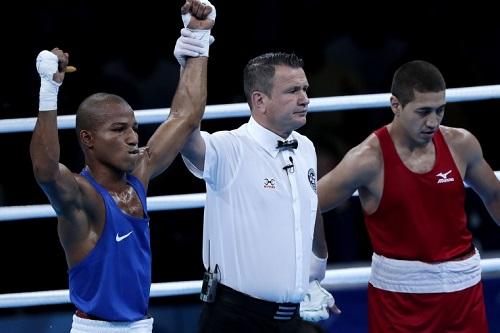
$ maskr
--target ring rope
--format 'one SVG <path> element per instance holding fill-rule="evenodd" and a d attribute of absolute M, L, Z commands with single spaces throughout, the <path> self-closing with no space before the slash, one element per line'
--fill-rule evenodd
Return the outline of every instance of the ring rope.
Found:
<path fill-rule="evenodd" d="M 61 304 L 65 304 L 70 303 L 69 294 L 69 290 L 64 290 L 42 291 L 4 294 L 0 294 L 0 308 L 22 307 Z M 323 286 L 330 290 L 339 290 L 354 289 L 367 286 L 370 273 L 370 267 L 356 267 L 354 268 L 347 268 L 331 269 L 326 272 L 325 278 L 322 282 Z M 161 297 L 187 295 L 196 294 L 200 292 L 202 284 L 201 280 L 189 281 L 158 283 L 153 283 L 151 287 L 150 297 Z M 500 258 L 481 259 L 481 266 L 483 278 L 489 275 L 497 275 L 500 271 Z"/>
<path fill-rule="evenodd" d="M 195 193 L 191 194 L 169 195 L 148 197 L 147 200 L 148 211 L 158 211 L 169 210 L 188 209 L 203 208 L 205 204 L 206 194 L 204 193 Z M 18 220 L 37 218 L 47 218 L 57 216 L 51 205 L 47 204 L 43 204 L 41 205 L 30 205 L 8 206 L 0 207 L 0 222 Z M 496 178 L 500 179 L 500 171 L 495 171 Z M 357 190 L 352 196 L 358 196 Z M 468 187 L 466 183 L 463 184 Z"/>
<path fill-rule="evenodd" d="M 315 98 L 310 99 L 309 111 L 315 112 L 384 107 L 389 106 L 389 93 L 380 94 L 358 95 Z M 69 290 L 54 290 L 20 293 L 0 294 L 0 308 L 70 303 Z M 322 284 L 329 288 L 337 290 L 355 288 L 366 286 L 370 273 L 370 267 L 357 267 L 328 270 L 325 279 Z M 205 193 L 148 197 L 148 211 L 199 208 L 204 207 Z M 470 87 L 446 89 L 447 102 L 457 102 L 483 100 L 500 98 L 500 85 Z M 54 217 L 55 213 L 50 205 L 28 205 L 22 206 L 0 207 L 0 221 L 8 221 L 40 217 Z M 195 294 L 200 291 L 202 281 L 191 281 L 172 282 L 162 283 L 153 283 L 151 287 L 151 297 L 173 296 Z M 239 117 L 248 116 L 249 111 L 247 103 L 237 103 L 206 106 L 205 119 Z M 37 118 L 0 119 L 0 133 L 23 132 L 32 131 Z M 157 123 L 161 122 L 168 116 L 169 108 L 136 111 L 137 121 L 142 124 Z M 481 259 L 482 272 L 484 276 L 500 273 L 500 258 Z M 75 128 L 75 115 L 58 116 L 58 125 L 60 129 Z M 500 179 L 500 171 L 495 171 L 496 177 Z"/>
<path fill-rule="evenodd" d="M 371 94 L 340 96 L 311 98 L 307 111 L 311 112 L 339 111 L 346 110 L 385 107 L 390 106 L 389 101 L 390 93 L 381 93 L 377 94 Z M 458 102 L 483 100 L 500 98 L 500 85 L 488 85 L 484 86 L 457 88 L 450 88 L 446 90 L 446 96 L 447 102 Z M 234 103 L 232 104 L 226 104 L 210 105 L 205 108 L 204 119 L 209 119 L 239 117 L 249 116 L 249 108 L 247 103 Z M 36 121 L 36 117 L 22 118 L 6 119 L 0 120 L 0 133 L 25 132 L 31 132 L 34 128 Z M 170 108 L 161 108 L 157 109 L 152 109 L 138 110 L 134 113 L 139 124 L 144 124 L 159 123 L 164 121 L 170 112 Z M 58 129 L 64 129 L 75 128 L 75 115 L 60 115 L 58 118 Z"/>

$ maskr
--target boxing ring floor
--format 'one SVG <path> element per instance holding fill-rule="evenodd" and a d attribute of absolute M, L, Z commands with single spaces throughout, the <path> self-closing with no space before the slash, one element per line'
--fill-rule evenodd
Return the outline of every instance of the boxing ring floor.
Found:
<path fill-rule="evenodd" d="M 13 293 L 0 294 L 0 333 L 33 332 L 68 332 L 71 325 L 71 316 L 74 310 L 73 306 L 69 303 L 67 290 L 54 290 L 50 291 Z M 369 262 L 363 262 L 359 268 L 330 267 L 323 284 L 333 292 L 337 302 L 343 311 L 342 315 L 333 317 L 321 323 L 327 332 L 367 332 L 366 295 L 366 283 L 369 272 Z M 200 281 L 153 283 L 150 312 L 155 318 L 155 332 L 195 332 L 201 304 L 197 295 L 201 285 Z M 493 254 L 489 259 L 487 253 L 483 253 L 483 278 L 486 304 L 491 332 L 500 332 L 500 321 L 497 314 L 500 313 L 500 255 Z M 310 112 L 325 112 L 371 108 L 388 107 L 389 94 L 361 95 L 318 98 L 311 99 Z M 191 194 L 148 197 L 148 208 L 151 212 L 164 210 L 199 209 L 204 207 L 204 192 Z M 22 223 L 28 219 L 54 219 L 55 214 L 48 204 L 36 205 L 10 206 L 0 207 L 0 229 L 3 222 Z M 447 89 L 447 103 L 457 102 L 474 101 L 500 98 L 500 85 Z M 204 119 L 213 119 L 248 116 L 248 106 L 244 103 L 208 106 Z M 0 120 L 0 133 L 30 132 L 34 126 L 35 118 Z M 151 124 L 163 121 L 168 113 L 168 109 L 136 110 L 137 121 L 141 124 Z M 74 115 L 70 116 L 59 116 L 58 123 L 60 129 L 74 129 Z M 154 261 L 153 265 L 159 264 Z"/>

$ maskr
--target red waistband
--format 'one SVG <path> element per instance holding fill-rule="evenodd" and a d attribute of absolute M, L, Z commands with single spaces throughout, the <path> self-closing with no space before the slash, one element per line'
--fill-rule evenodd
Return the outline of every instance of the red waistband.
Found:
<path fill-rule="evenodd" d="M 100 317 L 89 314 L 82 311 L 78 309 L 76 309 L 75 314 L 77 317 L 85 319 L 92 320 L 104 321 L 108 322 L 111 320 L 104 319 Z M 151 318 L 151 315 L 145 315 L 142 319 L 138 319 L 141 320 L 147 319 Z"/>
<path fill-rule="evenodd" d="M 75 312 L 75 314 L 76 316 L 84 319 L 95 320 L 104 321 L 108 321 L 99 317 L 88 314 L 78 309 Z"/>

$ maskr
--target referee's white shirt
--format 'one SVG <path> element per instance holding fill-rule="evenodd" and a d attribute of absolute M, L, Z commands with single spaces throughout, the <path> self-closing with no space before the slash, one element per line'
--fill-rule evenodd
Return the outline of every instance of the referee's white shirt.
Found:
<path fill-rule="evenodd" d="M 308 138 L 294 131 L 288 139 L 298 139 L 298 149 L 280 151 L 276 148 L 278 140 L 283 139 L 259 124 L 251 117 L 249 122 L 234 130 L 217 132 L 213 134 L 202 132 L 206 147 L 204 171 L 200 171 L 184 158 L 186 165 L 194 175 L 205 180 L 207 191 L 204 215 L 203 254 L 204 265 L 212 270 L 218 264 L 222 283 L 234 289 L 254 297 L 275 302 L 300 302 L 309 284 L 309 267 L 317 205 L 316 183 L 317 179 L 317 161 L 314 146 Z M 293 170 L 284 171 L 283 167 L 292 163 L 290 157 L 293 161 Z"/>

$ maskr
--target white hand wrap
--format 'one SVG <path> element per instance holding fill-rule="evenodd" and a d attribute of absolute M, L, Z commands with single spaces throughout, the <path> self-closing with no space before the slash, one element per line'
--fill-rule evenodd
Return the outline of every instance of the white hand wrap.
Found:
<path fill-rule="evenodd" d="M 188 25 L 191 19 L 191 15 L 188 11 L 188 13 L 182 15 L 182 19 L 185 28 L 189 29 L 192 33 L 192 38 L 199 40 L 203 43 L 203 51 L 199 53 L 201 57 L 202 56 L 208 57 L 210 44 L 213 42 L 213 36 L 211 41 L 210 29 L 206 30 L 191 29 L 187 28 Z M 216 15 L 216 10 L 214 6 L 207 0 L 200 0 L 200 2 L 212 8 L 211 12 L 208 14 L 207 19 L 215 21 Z"/>
<path fill-rule="evenodd" d="M 322 320 L 328 319 L 330 313 L 329 308 L 334 306 L 335 302 L 334 297 L 326 290 L 320 285 L 319 281 L 315 280 L 315 281 L 310 282 L 309 289 L 305 295 L 303 300 L 300 304 L 300 315 L 302 319 L 315 322 Z"/>
<path fill-rule="evenodd" d="M 321 258 L 317 257 L 313 252 L 311 256 L 310 267 L 309 280 L 310 282 L 314 280 L 322 281 L 324 279 L 326 270 L 327 262 L 327 258 Z"/>
<path fill-rule="evenodd" d="M 50 51 L 45 50 L 40 52 L 36 60 L 36 67 L 41 79 L 39 95 L 39 111 L 49 111 L 57 109 L 57 98 L 59 87 L 61 84 L 53 80 L 53 76 L 58 70 L 58 57 Z"/>

